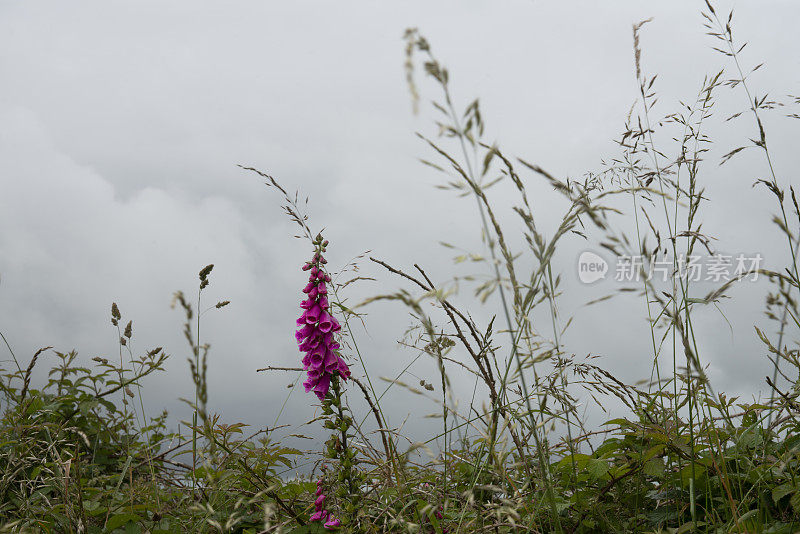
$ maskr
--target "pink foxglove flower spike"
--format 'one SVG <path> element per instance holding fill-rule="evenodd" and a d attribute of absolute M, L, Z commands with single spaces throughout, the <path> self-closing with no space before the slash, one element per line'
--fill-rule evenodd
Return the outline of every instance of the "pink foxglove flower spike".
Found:
<path fill-rule="evenodd" d="M 304 271 L 310 271 L 309 282 L 302 291 L 308 296 L 300 305 L 304 312 L 297 321 L 298 329 L 295 335 L 301 352 L 306 353 L 302 359 L 303 367 L 307 372 L 307 379 L 303 384 L 307 393 L 313 391 L 321 401 L 328 393 L 332 377 L 336 374 L 346 380 L 350 375 L 350 370 L 338 353 L 339 345 L 334 339 L 334 333 L 341 329 L 339 322 L 331 313 L 327 297 L 328 293 L 326 283 L 330 282 L 330 277 L 324 272 L 323 265 L 327 263 L 322 254 L 327 243 L 319 243 L 319 249 L 311 261 L 302 266 Z"/>

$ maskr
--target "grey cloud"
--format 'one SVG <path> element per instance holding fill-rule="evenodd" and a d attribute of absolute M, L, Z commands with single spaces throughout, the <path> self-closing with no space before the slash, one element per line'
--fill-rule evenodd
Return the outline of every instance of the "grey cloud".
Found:
<path fill-rule="evenodd" d="M 271 426 L 290 391 L 280 422 L 306 420 L 314 414 L 305 395 L 285 388 L 290 376 L 254 372 L 263 365 L 292 365 L 297 356 L 292 333 L 303 277 L 298 269 L 309 252 L 278 208 L 280 198 L 235 164 L 251 164 L 277 176 L 288 189 L 310 197 L 311 222 L 332 240 L 330 264 L 340 266 L 367 249 L 397 265 L 424 264 L 439 282 L 449 278 L 451 252 L 438 246 L 439 239 L 481 252 L 474 202 L 432 188 L 442 178 L 415 161 L 429 153 L 413 134 L 416 129 L 435 136 L 428 105 L 414 118 L 404 79 L 402 31 L 418 25 L 450 71 L 455 94 L 462 105 L 480 96 L 490 135 L 509 152 L 543 165 L 556 175 L 578 177 L 615 152 L 614 142 L 636 97 L 630 24 L 654 15 L 643 36 L 645 69 L 659 75 L 662 113 L 695 96 L 704 74 L 717 71 L 723 59 L 708 48 L 697 5 L 674 3 L 515 2 L 504 5 L 474 2 L 340 3 L 238 3 L 221 7 L 184 2 L 123 4 L 6 4 L 0 12 L 0 226 L 0 327 L 22 355 L 46 344 L 78 349 L 85 357 L 115 352 L 116 335 L 107 321 L 113 299 L 134 323 L 137 348 L 164 345 L 173 356 L 165 373 L 148 381 L 148 408 L 170 407 L 179 419 L 187 412 L 176 399 L 191 393 L 178 312 L 168 308 L 173 290 L 194 291 L 197 271 L 209 262 L 216 265 L 206 303 L 230 298 L 231 306 L 204 319 L 203 337 L 211 343 L 211 403 L 228 418 Z M 745 105 L 739 94 L 722 91 L 714 132 L 720 140 L 703 177 L 714 202 L 705 214 L 710 233 L 720 235 L 719 248 L 736 252 L 762 251 L 767 259 L 783 259 L 780 239 L 771 235 L 769 194 L 757 192 L 757 206 L 746 195 L 765 168 L 756 153 L 718 169 L 718 156 L 753 134 L 745 119 L 731 129 L 719 119 Z M 603 354 L 603 364 L 630 380 L 649 377 L 648 340 L 641 299 L 616 299 L 602 312 L 582 305 L 603 289 L 582 287 L 574 278 L 574 258 L 587 244 L 574 240 L 555 259 L 565 276 L 564 316 L 576 315 L 564 343 L 575 354 Z M 701 311 L 702 343 L 720 389 L 756 394 L 769 366 L 751 329 L 760 320 L 765 284 L 744 286 L 723 308 L 735 331 L 715 309 Z M 791 2 L 772 2 L 772 10 L 740 5 L 735 30 L 751 42 L 744 59 L 753 64 L 768 60 L 753 84 L 778 96 L 796 90 L 800 70 L 788 27 L 799 8 Z M 410 320 L 405 311 L 387 303 L 368 307 L 367 330 L 356 329 L 372 376 L 395 376 L 416 354 L 396 346 Z M 785 182 L 796 163 L 796 123 L 776 118 L 769 123 L 777 165 Z M 546 183 L 530 178 L 534 208 L 547 233 L 556 228 L 561 204 Z M 390 395 L 393 420 L 433 410 L 432 404 L 395 389 Z M 379 279 L 352 289 L 351 302 L 401 286 L 400 281 L 366 264 L 365 272 Z M 411 371 L 425 379 L 435 375 L 433 363 L 423 359 Z M 511 189 L 499 187 L 491 197 L 501 206 L 513 201 Z M 423 436 L 433 423 L 410 420 L 407 427 Z M 436 91 L 417 73 L 424 104 Z M 472 384 L 462 376 L 455 387 L 468 398 Z M 475 311 L 485 321 L 497 310 Z M 502 217 L 517 226 L 513 213 Z"/>

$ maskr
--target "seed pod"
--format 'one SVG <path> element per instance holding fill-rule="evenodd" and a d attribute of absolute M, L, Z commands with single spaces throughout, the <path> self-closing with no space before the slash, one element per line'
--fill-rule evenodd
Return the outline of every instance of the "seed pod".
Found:
<path fill-rule="evenodd" d="M 121 319 L 121 315 L 117 305 L 114 301 L 112 304 L 111 312 L 112 314 L 112 324 L 115 326 L 119 325 L 118 324 L 118 320 Z"/>
<path fill-rule="evenodd" d="M 199 272 L 199 279 L 202 281 L 206 280 L 207 276 L 209 275 L 212 270 L 214 266 L 213 264 L 210 264 L 205 267 Z"/>

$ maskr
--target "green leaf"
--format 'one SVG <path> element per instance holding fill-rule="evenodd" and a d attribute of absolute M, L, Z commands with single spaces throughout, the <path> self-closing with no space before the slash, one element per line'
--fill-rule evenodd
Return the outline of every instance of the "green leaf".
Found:
<path fill-rule="evenodd" d="M 678 528 L 675 532 L 675 534 L 681 534 L 687 532 L 691 532 L 696 529 L 696 527 L 704 526 L 707 524 L 703 521 L 699 521 L 695 523 L 689 522 L 685 523 Z"/>
<path fill-rule="evenodd" d="M 325 530 L 323 526 L 318 522 L 310 523 L 294 529 L 289 532 L 289 534 L 319 534 L 329 532 Z"/>
<path fill-rule="evenodd" d="M 83 503 L 84 510 L 91 513 L 101 507 L 101 503 L 97 501 L 88 500 L 84 500 Z"/>
<path fill-rule="evenodd" d="M 596 480 L 601 478 L 608 473 L 609 467 L 608 463 L 604 460 L 600 459 L 592 459 L 587 462 L 586 469 L 590 476 L 592 480 Z"/>
<path fill-rule="evenodd" d="M 738 525 L 742 525 L 746 523 L 750 518 L 754 517 L 759 513 L 759 509 L 754 509 L 747 512 L 741 516 L 738 520 L 736 524 Z"/>
<path fill-rule="evenodd" d="M 559 460 L 556 465 L 562 468 L 567 468 L 571 469 L 574 461 L 574 463 L 578 469 L 582 469 L 592 458 L 588 455 L 580 453 L 577 453 L 573 455 L 568 455 Z"/>
<path fill-rule="evenodd" d="M 603 426 L 608 425 L 614 425 L 622 427 L 627 427 L 632 425 L 632 423 L 626 419 L 622 418 L 616 418 L 618 419 L 613 419 L 602 423 Z"/>
<path fill-rule="evenodd" d="M 111 517 L 107 523 L 105 528 L 109 531 L 112 531 L 130 522 L 137 522 L 141 520 L 141 519 L 138 515 L 130 513 L 122 513 Z"/>
<path fill-rule="evenodd" d="M 688 488 L 692 477 L 692 464 L 686 464 L 677 474 L 680 483 L 683 487 Z M 695 464 L 694 469 L 694 477 L 695 483 L 698 483 L 705 474 L 707 469 L 701 465 Z"/>
<path fill-rule="evenodd" d="M 772 497 L 775 504 L 776 504 L 784 497 L 794 492 L 795 492 L 795 488 L 789 483 L 785 483 L 775 487 L 772 491 Z"/>
<path fill-rule="evenodd" d="M 660 458 L 653 458 L 644 463 L 642 471 L 646 475 L 656 477 L 662 476 L 665 471 L 664 461 Z"/>
<path fill-rule="evenodd" d="M 800 492 L 796 492 L 791 496 L 790 501 L 790 503 L 796 513 L 800 513 Z"/>

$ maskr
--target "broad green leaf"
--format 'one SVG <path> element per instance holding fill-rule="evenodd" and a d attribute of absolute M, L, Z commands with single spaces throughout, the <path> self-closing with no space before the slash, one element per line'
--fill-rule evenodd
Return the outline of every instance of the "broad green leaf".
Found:
<path fill-rule="evenodd" d="M 593 481 L 599 479 L 608 473 L 609 469 L 609 465 L 605 460 L 597 459 L 591 459 L 587 462 L 586 469 Z"/>
<path fill-rule="evenodd" d="M 652 458 L 645 462 L 643 466 L 643 474 L 654 477 L 662 476 L 665 471 L 664 461 L 660 458 Z"/>
<path fill-rule="evenodd" d="M 106 528 L 108 531 L 112 531 L 130 522 L 137 522 L 141 519 L 138 515 L 130 513 L 123 513 L 112 516 L 106 524 Z"/>
<path fill-rule="evenodd" d="M 784 497 L 794 492 L 795 488 L 789 483 L 785 483 L 775 487 L 772 491 L 772 497 L 775 504 L 776 504 Z"/>

